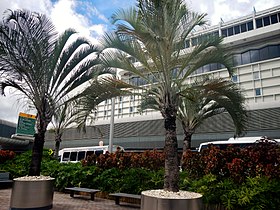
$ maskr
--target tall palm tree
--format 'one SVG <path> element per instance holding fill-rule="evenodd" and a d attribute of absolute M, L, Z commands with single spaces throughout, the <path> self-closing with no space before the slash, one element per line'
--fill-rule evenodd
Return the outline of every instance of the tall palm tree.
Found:
<path fill-rule="evenodd" d="M 205 14 L 198 14 L 189 10 L 182 0 L 138 0 L 138 8 L 132 8 L 128 10 L 120 10 L 112 16 L 113 23 L 116 27 L 116 31 L 106 35 L 102 43 L 106 49 L 101 57 L 104 66 L 111 68 L 117 68 L 128 71 L 144 79 L 151 86 L 145 86 L 154 97 L 158 104 L 161 113 L 164 119 L 165 137 L 165 166 L 164 189 L 170 191 L 179 191 L 179 163 L 177 150 L 178 146 L 176 134 L 176 118 L 179 102 L 180 95 L 184 92 L 184 84 L 187 77 L 200 67 L 212 63 L 222 63 L 230 72 L 231 66 L 229 56 L 224 50 L 221 44 L 222 39 L 218 37 L 210 37 L 204 40 L 197 46 L 187 50 L 182 50 L 185 40 L 197 26 L 202 26 L 206 23 L 204 19 Z M 140 65 L 136 65 L 131 62 L 131 58 L 137 60 Z"/>
<path fill-rule="evenodd" d="M 225 80 L 220 78 L 214 79 L 205 78 L 202 80 L 190 85 L 191 90 L 184 96 L 186 97 L 181 97 L 181 101 L 179 105 L 178 112 L 178 118 L 182 124 L 182 126 L 184 133 L 183 148 L 183 152 L 191 148 L 191 139 L 196 130 L 206 119 L 219 114 L 226 112 L 228 112 L 232 119 L 235 126 L 235 134 L 240 135 L 245 129 L 247 116 L 246 113 L 246 109 L 244 105 L 245 99 L 244 95 L 240 91 L 237 85 L 229 80 Z"/>
<path fill-rule="evenodd" d="M 2 88 L 10 86 L 18 90 L 33 104 L 37 111 L 37 119 L 35 139 L 33 149 L 29 175 L 40 175 L 40 170 L 45 134 L 48 126 L 57 108 L 66 102 L 70 101 L 78 95 L 77 88 L 87 84 L 90 79 L 104 72 L 97 68 L 99 58 L 93 59 L 91 58 L 98 53 L 98 49 L 90 44 L 88 41 L 83 38 L 74 36 L 75 32 L 70 29 L 58 36 L 53 25 L 49 19 L 44 15 L 24 10 L 20 10 L 12 11 L 8 10 L 0 26 L 0 65 Z"/>

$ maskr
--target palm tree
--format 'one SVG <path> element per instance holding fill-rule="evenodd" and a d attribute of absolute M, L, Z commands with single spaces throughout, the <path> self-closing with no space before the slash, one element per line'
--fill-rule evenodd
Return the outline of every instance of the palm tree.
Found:
<path fill-rule="evenodd" d="M 202 26 L 206 23 L 204 19 L 205 14 L 198 14 L 189 10 L 183 2 L 183 0 L 139 0 L 137 8 L 132 8 L 126 11 L 121 9 L 113 15 L 113 23 L 116 27 L 116 31 L 106 35 L 102 43 L 106 50 L 100 58 L 105 66 L 109 68 L 118 68 L 133 73 L 146 81 L 150 85 L 145 87 L 154 98 L 159 106 L 160 111 L 164 119 L 165 137 L 165 166 L 164 189 L 170 191 L 179 191 L 179 163 L 177 150 L 178 146 L 176 134 L 176 119 L 180 96 L 185 92 L 184 85 L 187 77 L 200 67 L 212 63 L 222 63 L 230 72 L 231 68 L 230 57 L 225 52 L 221 44 L 222 39 L 218 37 L 211 37 L 202 40 L 202 42 L 191 50 L 182 50 L 185 40 L 189 36 L 196 26 Z M 131 58 L 137 60 L 140 65 L 136 65 L 131 62 Z"/>
<path fill-rule="evenodd" d="M 45 134 L 48 126 L 58 107 L 78 96 L 77 88 L 82 88 L 91 78 L 104 73 L 97 68 L 98 60 L 96 56 L 99 50 L 83 38 L 74 36 L 75 32 L 70 29 L 58 36 L 53 25 L 48 18 L 44 15 L 24 10 L 20 10 L 12 11 L 8 10 L 4 19 L 0 26 L 0 67 L 2 87 L 10 86 L 18 90 L 33 104 L 37 111 L 37 122 L 36 126 L 37 130 L 35 137 L 30 168 L 29 175 L 40 175 L 40 170 Z M 92 59 L 94 55 L 97 59 Z"/>
<path fill-rule="evenodd" d="M 60 147 L 60 142 L 61 144 L 63 134 L 65 130 L 71 126 L 74 126 L 75 124 L 75 117 L 77 113 L 76 107 L 75 105 L 75 101 L 71 101 L 65 103 L 59 107 L 57 109 L 53 116 L 53 118 L 51 122 L 53 127 L 49 130 L 49 131 L 54 133 L 55 137 L 55 148 L 54 157 L 57 158 L 58 158 L 58 154 Z"/>
<path fill-rule="evenodd" d="M 137 88 L 123 82 L 119 80 L 107 77 L 96 80 L 90 81 L 90 85 L 78 96 L 78 98 L 72 101 L 65 103 L 57 109 L 54 115 L 52 122 L 53 127 L 50 131 L 54 133 L 55 137 L 55 153 L 54 155 L 57 159 L 60 145 L 64 131 L 71 126 L 73 127 L 77 127 L 78 131 L 82 129 L 86 133 L 86 123 L 89 121 L 91 124 L 95 119 L 94 112 L 96 112 L 98 104 L 106 100 L 114 97 L 128 95 L 132 92 L 128 90 L 132 88 L 134 89 Z"/>
<path fill-rule="evenodd" d="M 247 115 L 246 114 L 246 110 L 244 105 L 245 99 L 244 95 L 240 91 L 237 85 L 229 80 L 220 79 L 214 79 L 204 78 L 203 80 L 190 85 L 190 89 L 191 91 L 186 94 L 185 97 L 181 97 L 181 101 L 179 105 L 178 114 L 178 118 L 182 124 L 182 126 L 184 133 L 183 148 L 183 152 L 191 148 L 191 139 L 196 130 L 206 119 L 219 114 L 226 112 L 228 112 L 232 119 L 235 126 L 235 134 L 240 135 L 245 129 Z"/>

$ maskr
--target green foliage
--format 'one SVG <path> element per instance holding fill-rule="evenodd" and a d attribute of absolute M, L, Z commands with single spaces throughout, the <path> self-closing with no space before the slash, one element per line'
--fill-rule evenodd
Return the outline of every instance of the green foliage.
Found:
<path fill-rule="evenodd" d="M 31 150 L 28 151 L 23 153 L 19 155 L 17 155 L 11 160 L 6 161 L 5 163 L 0 165 L 0 169 L 2 170 L 9 171 L 11 175 L 12 178 L 14 178 L 28 175 L 30 163 L 31 162 L 32 152 Z M 46 162 L 47 162 L 53 159 L 51 154 L 50 151 L 50 150 L 45 149 L 43 152 L 43 160 L 42 165 Z"/>
<path fill-rule="evenodd" d="M 116 168 L 112 168 L 105 171 L 97 177 L 96 182 L 98 185 L 100 190 L 106 192 L 124 192 L 129 193 L 140 194 L 141 191 L 151 189 L 157 189 L 163 187 L 163 170 L 156 171 L 152 171 L 145 169 L 133 168 L 122 170 Z"/>

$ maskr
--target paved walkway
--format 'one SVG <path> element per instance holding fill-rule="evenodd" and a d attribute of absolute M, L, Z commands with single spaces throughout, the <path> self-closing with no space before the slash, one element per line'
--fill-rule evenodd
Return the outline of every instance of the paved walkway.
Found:
<path fill-rule="evenodd" d="M 90 196 L 81 196 L 75 195 L 75 198 L 71 198 L 69 194 L 62 193 L 58 192 L 54 192 L 53 206 L 52 210 L 135 210 L 140 209 L 140 205 L 135 204 L 121 203 L 121 205 L 116 205 L 114 200 L 103 199 L 96 196 L 94 201 L 90 201 Z M 0 210 L 9 210 L 10 205 L 11 189 L 0 189 Z"/>

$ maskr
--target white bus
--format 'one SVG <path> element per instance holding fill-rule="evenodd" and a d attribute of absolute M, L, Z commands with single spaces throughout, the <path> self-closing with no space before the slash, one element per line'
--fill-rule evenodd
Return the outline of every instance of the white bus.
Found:
<path fill-rule="evenodd" d="M 85 159 L 89 156 L 93 155 L 94 154 L 98 156 L 101 154 L 105 154 L 108 150 L 109 152 L 109 147 L 108 145 L 106 146 L 96 146 L 84 147 L 66 148 L 60 150 L 59 153 L 59 158 L 60 162 L 78 162 Z M 116 152 L 119 147 L 120 150 L 124 150 L 124 148 L 120 146 L 113 145 L 113 152 Z"/>
<path fill-rule="evenodd" d="M 225 149 L 227 146 L 232 145 L 236 147 L 240 147 L 241 148 L 249 146 L 262 141 L 264 140 L 268 140 L 269 142 L 276 143 L 280 144 L 280 139 L 271 139 L 263 136 L 261 137 L 243 137 L 229 138 L 228 140 L 224 141 L 214 141 L 201 143 L 198 149 L 198 152 L 200 152 L 204 149 L 206 149 L 211 145 L 218 147 L 221 149 Z"/>

